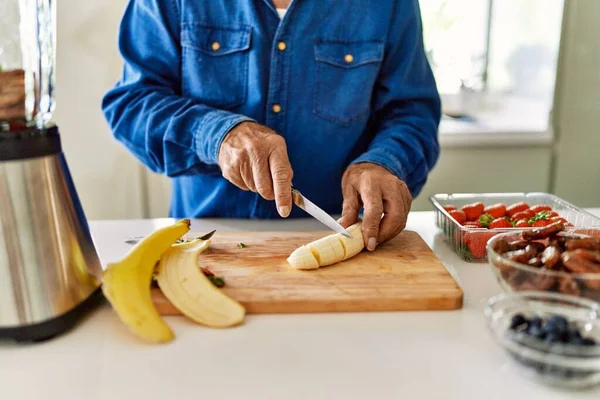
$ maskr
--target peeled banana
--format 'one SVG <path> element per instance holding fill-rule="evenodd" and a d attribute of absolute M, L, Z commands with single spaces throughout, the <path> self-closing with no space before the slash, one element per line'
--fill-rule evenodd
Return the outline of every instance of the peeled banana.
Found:
<path fill-rule="evenodd" d="M 352 238 L 348 238 L 340 234 L 333 234 L 307 244 L 296 249 L 287 259 L 288 263 L 295 268 L 304 270 L 315 269 L 320 267 L 334 264 L 355 256 L 363 250 L 364 244 L 361 229 L 362 222 L 360 221 L 346 229 L 352 236 Z"/>
<path fill-rule="evenodd" d="M 174 337 L 173 332 L 160 316 L 155 308 L 151 298 L 151 283 L 156 263 L 171 246 L 190 229 L 190 220 L 185 219 L 157 230 L 137 243 L 121 261 L 108 264 L 103 274 L 102 291 L 120 318 L 135 335 L 148 342 L 155 343 L 163 343 L 171 341 Z"/>
<path fill-rule="evenodd" d="M 219 328 L 231 327 L 242 323 L 245 315 L 244 307 L 217 288 L 213 284 L 203 273 L 197 264 L 198 255 L 208 248 L 210 244 L 209 240 L 196 239 L 190 242 L 173 245 L 168 251 L 164 253 L 158 265 L 156 280 L 163 294 L 173 305 L 187 317 L 196 322 L 210 327 Z"/>

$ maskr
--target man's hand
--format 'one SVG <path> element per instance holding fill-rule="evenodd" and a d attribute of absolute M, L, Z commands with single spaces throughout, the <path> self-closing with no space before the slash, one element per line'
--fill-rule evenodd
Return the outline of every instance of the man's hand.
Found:
<path fill-rule="evenodd" d="M 395 237 L 404 229 L 412 201 L 411 195 L 405 183 L 386 169 L 378 165 L 370 163 L 360 163 L 349 166 L 342 179 L 343 198 L 344 196 L 342 215 L 340 222 L 343 226 L 347 227 L 357 222 L 360 209 L 364 206 L 364 217 L 362 226 L 363 236 L 367 250 L 374 251 L 377 245 Z"/>
<path fill-rule="evenodd" d="M 227 135 L 220 146 L 218 162 L 224 177 L 242 190 L 249 190 L 258 193 L 267 200 L 275 200 L 279 214 L 283 217 L 287 217 L 291 210 L 292 201 L 291 194 L 291 184 L 293 173 L 288 157 L 286 145 L 284 139 L 269 128 L 253 122 L 243 122 L 236 126 Z"/>

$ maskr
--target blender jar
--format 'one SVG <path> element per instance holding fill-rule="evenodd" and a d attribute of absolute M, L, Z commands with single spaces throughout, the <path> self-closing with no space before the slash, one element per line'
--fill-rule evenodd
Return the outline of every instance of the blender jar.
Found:
<path fill-rule="evenodd" d="M 48 124 L 55 106 L 54 92 L 55 76 L 56 11 L 55 6 L 56 0 L 0 0 L 0 131 L 20 130 L 33 128 L 42 129 Z"/>

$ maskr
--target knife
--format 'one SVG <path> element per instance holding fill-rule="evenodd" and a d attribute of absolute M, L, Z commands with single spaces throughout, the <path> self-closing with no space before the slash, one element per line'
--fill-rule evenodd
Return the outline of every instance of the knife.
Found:
<path fill-rule="evenodd" d="M 143 236 L 139 236 L 137 237 L 133 237 L 126 240 L 125 239 L 125 243 L 132 245 L 136 244 L 144 238 Z M 217 230 L 214 230 L 204 235 L 197 238 L 195 239 L 204 240 L 208 240 L 213 236 L 216 231 Z"/>
<path fill-rule="evenodd" d="M 349 238 L 352 238 L 352 235 L 340 224 L 336 220 L 323 210 L 317 206 L 301 194 L 296 188 L 292 187 L 292 199 L 294 203 L 300 208 L 319 221 L 331 229 Z"/>

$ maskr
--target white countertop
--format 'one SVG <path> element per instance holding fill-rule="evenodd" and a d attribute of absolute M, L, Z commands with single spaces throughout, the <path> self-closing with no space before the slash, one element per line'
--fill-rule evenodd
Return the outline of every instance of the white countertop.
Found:
<path fill-rule="evenodd" d="M 541 386 L 517 375 L 504 352 L 493 341 L 486 329 L 483 308 L 487 298 L 501 292 L 486 264 L 462 262 L 443 241 L 435 229 L 432 212 L 411 213 L 407 229 L 417 231 L 433 249 L 455 277 L 465 292 L 464 308 L 457 311 L 342 314 L 248 315 L 244 326 L 228 330 L 213 330 L 193 324 L 180 317 L 169 317 L 168 321 L 177 335 L 176 340 L 168 345 L 152 346 L 141 343 L 128 332 L 107 304 L 97 310 L 72 332 L 48 342 L 35 345 L 22 345 L 0 342 L 0 398 L 10 400 L 58 399 L 63 400 L 236 399 L 445 399 L 509 400 L 518 399 L 599 399 L 600 391 L 575 393 L 565 392 Z M 169 220 L 148 221 L 94 221 L 90 223 L 103 262 L 121 257 L 130 247 L 122 242 L 126 237 L 146 234 Z M 251 221 L 205 220 L 194 222 L 193 231 L 223 230 L 294 230 L 323 229 L 318 223 L 308 220 L 282 221 Z"/>

